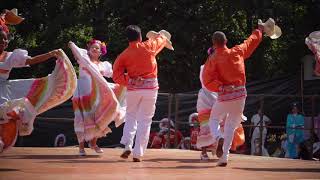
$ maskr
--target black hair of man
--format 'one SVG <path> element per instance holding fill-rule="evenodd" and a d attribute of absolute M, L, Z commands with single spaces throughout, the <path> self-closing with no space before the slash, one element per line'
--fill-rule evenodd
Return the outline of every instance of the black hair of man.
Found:
<path fill-rule="evenodd" d="M 127 26 L 126 30 L 126 34 L 129 42 L 135 41 L 139 40 L 139 39 L 141 36 L 141 31 L 140 27 L 139 27 L 136 25 L 130 25 L 128 26 Z"/>
<path fill-rule="evenodd" d="M 215 31 L 217 32 L 214 32 L 212 36 L 212 40 L 213 44 L 217 45 L 218 46 L 224 46 L 226 44 L 227 40 L 227 39 L 224 33 L 220 31 Z"/>

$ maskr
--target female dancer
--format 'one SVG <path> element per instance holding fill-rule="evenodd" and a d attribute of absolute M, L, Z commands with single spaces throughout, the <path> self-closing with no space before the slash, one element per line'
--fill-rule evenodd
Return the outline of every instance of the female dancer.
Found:
<path fill-rule="evenodd" d="M 28 56 L 28 52 L 26 50 L 16 49 L 12 52 L 4 51 L 8 45 L 8 28 L 5 29 L 0 25 L 0 152 L 5 150 L 14 145 L 18 134 L 23 136 L 31 134 L 35 117 L 39 114 L 62 103 L 71 97 L 76 87 L 76 75 L 71 63 L 62 50 L 55 50 L 47 53 L 32 57 Z M 35 79 L 30 79 L 8 80 L 10 72 L 13 68 L 25 67 L 45 61 L 55 57 L 57 59 L 55 69 L 49 76 Z"/>
<path fill-rule="evenodd" d="M 95 150 L 96 153 L 103 153 L 103 150 L 97 146 L 97 139 L 104 136 L 111 131 L 108 127 L 109 123 L 114 120 L 117 126 L 121 124 L 124 116 L 124 108 L 120 108 L 123 98 L 125 88 L 121 86 L 107 82 L 102 76 L 108 77 L 112 77 L 112 65 L 106 61 L 102 62 L 99 58 L 107 53 L 106 45 L 99 40 L 91 39 L 87 45 L 87 50 L 77 47 L 73 42 L 69 42 L 69 45 L 80 67 L 78 85 L 76 90 L 72 99 L 75 117 L 74 122 L 74 127 L 79 143 L 79 156 L 85 156 L 86 154 L 84 147 L 85 140 L 90 142 L 90 147 Z"/>

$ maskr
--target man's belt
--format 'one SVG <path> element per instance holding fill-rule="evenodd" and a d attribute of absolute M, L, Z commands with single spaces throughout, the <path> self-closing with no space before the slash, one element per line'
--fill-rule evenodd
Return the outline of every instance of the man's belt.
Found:
<path fill-rule="evenodd" d="M 156 78 L 145 78 L 139 77 L 137 78 L 130 78 L 128 82 L 128 87 L 127 85 L 128 90 L 146 89 L 158 89 L 158 79 Z"/>

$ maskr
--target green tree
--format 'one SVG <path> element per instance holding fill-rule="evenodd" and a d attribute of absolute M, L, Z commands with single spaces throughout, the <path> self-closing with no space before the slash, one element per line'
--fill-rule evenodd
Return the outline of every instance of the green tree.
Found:
<path fill-rule="evenodd" d="M 270 17 L 274 18 L 283 31 L 283 35 L 278 40 L 271 40 L 266 37 L 257 50 L 246 63 L 248 81 L 269 78 L 285 74 L 299 74 L 300 58 L 311 53 L 304 43 L 305 37 L 311 32 L 320 29 L 320 4 L 319 0 L 284 0 L 280 1 L 258 0 L 241 0 L 237 1 L 213 0 L 151 0 L 147 1 L 139 0 L 128 1 L 124 0 L 59 0 L 55 1 L 43 0 L 13 0 L 0 3 L 1 9 L 17 7 L 26 20 L 21 24 L 10 29 L 15 38 L 10 42 L 9 51 L 19 47 L 27 49 L 31 55 L 42 53 L 58 48 L 63 48 L 72 60 L 73 58 L 67 47 L 67 42 L 72 40 L 82 47 L 86 47 L 86 42 L 91 38 L 96 38 L 108 42 L 108 55 L 102 59 L 113 62 L 116 58 L 128 45 L 123 33 L 126 26 L 130 24 L 138 24 L 142 29 L 144 37 L 148 30 L 156 30 L 167 29 L 172 35 L 172 41 L 175 48 L 174 52 L 164 50 L 158 57 L 160 91 L 179 92 L 191 91 L 200 89 L 199 74 L 199 66 L 205 62 L 207 55 L 206 51 L 211 45 L 211 36 L 214 31 L 220 30 L 226 33 L 229 47 L 242 42 L 256 26 L 258 17 L 265 20 Z M 52 70 L 54 63 L 50 62 L 32 67 L 32 71 L 21 69 L 12 72 L 12 78 L 38 77 L 47 74 Z"/>

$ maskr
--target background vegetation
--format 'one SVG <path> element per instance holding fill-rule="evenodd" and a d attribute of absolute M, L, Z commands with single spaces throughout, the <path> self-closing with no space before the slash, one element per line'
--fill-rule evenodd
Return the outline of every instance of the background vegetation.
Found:
<path fill-rule="evenodd" d="M 247 63 L 247 73 L 248 81 L 270 78 L 286 74 L 299 74 L 300 68 L 300 58 L 311 53 L 304 43 L 304 39 L 311 31 L 320 30 L 320 0 L 239 0 L 235 1 L 229 0 L 130 0 L 57 0 L 53 1 L 45 0 L 6 0 L 1 2 L 0 9 L 18 8 L 25 21 L 19 25 L 11 28 L 13 38 L 10 43 L 8 50 L 19 48 L 27 49 L 31 55 L 48 52 L 53 49 L 62 48 L 69 54 L 70 59 L 73 59 L 67 46 L 67 42 L 71 40 L 80 46 L 85 47 L 85 43 L 92 37 L 108 42 L 108 55 L 102 59 L 112 62 L 128 45 L 123 33 L 126 26 L 130 24 L 138 24 L 142 29 L 144 37 L 148 30 L 157 30 L 166 29 L 171 33 L 175 51 L 164 50 L 158 58 L 160 90 L 167 92 L 181 92 L 198 90 L 200 86 L 198 77 L 200 65 L 204 63 L 211 40 L 211 34 L 218 30 L 224 31 L 229 39 L 228 43 L 229 47 L 242 42 L 256 26 L 258 17 L 266 21 L 270 16 L 274 18 L 283 31 L 283 36 L 276 40 L 265 39 Z M 10 78 L 22 78 L 37 77 L 45 75 L 53 69 L 54 63 L 48 62 L 30 68 L 14 70 Z"/>

